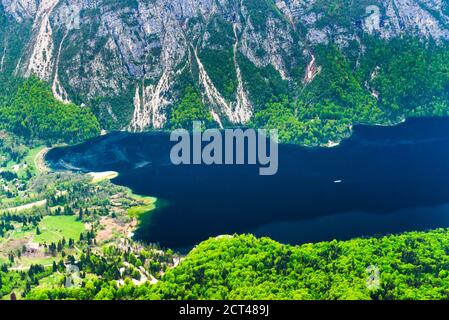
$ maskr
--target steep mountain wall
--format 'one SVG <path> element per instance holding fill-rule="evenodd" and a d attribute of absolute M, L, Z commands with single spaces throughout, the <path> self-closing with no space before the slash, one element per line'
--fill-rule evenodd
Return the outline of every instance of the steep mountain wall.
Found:
<path fill-rule="evenodd" d="M 372 34 L 387 40 L 407 33 L 441 42 L 449 39 L 449 6 L 446 0 L 376 0 L 370 1 L 328 0 L 48 0 L 1 0 L 0 13 L 5 28 L 0 34 L 0 70 L 26 76 L 35 75 L 49 82 L 57 99 L 92 105 L 105 127 L 137 131 L 166 126 L 172 109 L 177 103 L 186 87 L 191 86 L 197 87 L 218 126 L 247 123 L 257 109 L 263 108 L 265 98 L 261 98 L 259 92 L 269 92 L 280 82 L 286 90 L 275 94 L 287 94 L 291 89 L 311 82 L 319 69 L 313 56 L 313 49 L 317 44 L 335 43 L 343 47 L 355 42 L 363 52 L 363 36 Z M 252 81 L 256 69 L 261 79 L 258 88 Z"/>

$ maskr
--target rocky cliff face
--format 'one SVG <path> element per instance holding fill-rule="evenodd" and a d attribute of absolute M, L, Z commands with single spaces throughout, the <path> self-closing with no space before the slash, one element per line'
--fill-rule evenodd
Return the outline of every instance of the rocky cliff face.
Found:
<path fill-rule="evenodd" d="M 264 102 L 258 92 L 282 88 L 286 91 L 312 81 L 319 69 L 312 54 L 314 46 L 321 43 L 335 43 L 343 47 L 355 42 L 363 52 L 363 36 L 371 34 L 387 39 L 406 33 L 441 41 L 449 40 L 449 2 L 442 0 L 376 0 L 370 1 L 320 0 L 61 0 L 1 0 L 0 13 L 3 29 L 0 33 L 0 71 L 26 76 L 35 75 L 49 82 L 56 97 L 63 101 L 91 104 L 106 126 L 137 131 L 153 128 L 163 128 L 185 87 L 191 85 L 199 88 L 214 120 L 221 126 L 246 123 Z M 261 81 L 258 89 L 254 88 L 254 76 L 256 72 Z"/>

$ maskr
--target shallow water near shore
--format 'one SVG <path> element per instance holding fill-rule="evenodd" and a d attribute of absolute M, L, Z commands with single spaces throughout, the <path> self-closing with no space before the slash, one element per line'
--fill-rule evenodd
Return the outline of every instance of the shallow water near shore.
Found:
<path fill-rule="evenodd" d="M 287 145 L 279 146 L 279 173 L 274 176 L 260 176 L 258 166 L 209 166 L 203 165 L 173 166 L 168 158 L 172 144 L 167 133 L 115 133 L 94 139 L 78 146 L 52 149 L 45 158 L 53 169 L 67 169 L 86 172 L 118 171 L 120 175 L 113 182 L 132 188 L 135 193 L 164 199 L 165 205 L 143 217 L 135 237 L 175 249 L 188 248 L 210 237 L 226 234 L 247 233 L 270 237 L 281 242 L 294 244 L 420 230 L 449 226 L 449 118 L 444 118 L 412 119 L 395 127 L 383 127 L 355 126 L 353 136 L 335 148 L 309 148 Z"/>

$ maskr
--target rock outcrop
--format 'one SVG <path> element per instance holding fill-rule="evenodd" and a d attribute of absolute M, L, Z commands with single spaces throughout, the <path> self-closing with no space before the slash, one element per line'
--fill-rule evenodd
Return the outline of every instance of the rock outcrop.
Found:
<path fill-rule="evenodd" d="M 0 42 L 0 73 L 4 70 L 4 61 L 14 61 L 16 73 L 25 76 L 35 75 L 49 82 L 56 97 L 65 102 L 72 100 L 81 103 L 96 104 L 101 115 L 108 118 L 113 127 L 138 131 L 150 128 L 164 128 L 169 118 L 170 110 L 175 107 L 187 82 L 202 89 L 203 100 L 219 125 L 248 123 L 257 107 L 255 93 L 250 82 L 252 75 L 250 70 L 264 70 L 265 82 L 276 80 L 293 83 L 310 83 L 319 71 L 312 48 L 321 43 L 334 42 L 344 47 L 352 40 L 360 41 L 360 34 L 369 34 L 388 39 L 407 33 L 440 41 L 449 40 L 449 5 L 441 0 L 375 0 L 369 5 L 354 4 L 347 8 L 339 7 L 343 1 L 338 1 L 333 12 L 316 0 L 112 0 L 1 0 L 0 13 L 8 21 L 29 31 L 28 41 L 19 54 L 12 50 L 14 35 L 4 33 Z M 217 58 L 227 74 L 221 76 L 214 68 Z M 302 79 L 294 79 L 294 70 L 303 69 Z"/>

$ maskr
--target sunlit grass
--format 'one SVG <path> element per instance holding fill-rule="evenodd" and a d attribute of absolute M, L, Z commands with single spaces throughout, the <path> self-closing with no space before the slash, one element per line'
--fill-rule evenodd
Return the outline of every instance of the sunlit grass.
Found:
<path fill-rule="evenodd" d="M 39 227 L 41 234 L 34 236 L 34 242 L 41 243 L 47 243 L 57 242 L 64 238 L 67 240 L 71 239 L 78 240 L 81 234 L 84 230 L 84 224 L 77 220 L 76 216 L 45 216 L 39 225 Z"/>

